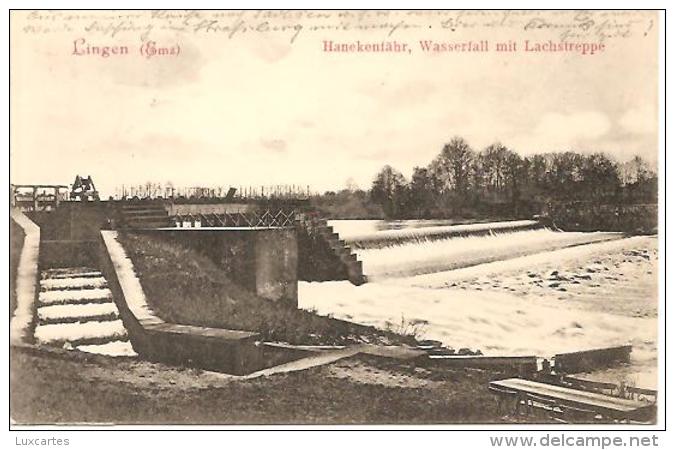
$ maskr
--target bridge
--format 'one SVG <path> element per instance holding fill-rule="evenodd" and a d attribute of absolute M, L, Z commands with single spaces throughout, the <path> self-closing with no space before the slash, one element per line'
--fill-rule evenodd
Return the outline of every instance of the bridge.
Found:
<path fill-rule="evenodd" d="M 60 185 L 38 184 L 34 185 L 26 184 L 10 184 L 10 198 L 11 206 L 26 211 L 50 210 L 58 207 L 61 202 L 67 200 L 70 187 L 66 185 Z"/>

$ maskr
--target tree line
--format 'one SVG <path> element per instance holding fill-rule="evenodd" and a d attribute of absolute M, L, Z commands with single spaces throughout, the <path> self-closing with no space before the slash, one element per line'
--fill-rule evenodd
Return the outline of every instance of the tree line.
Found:
<path fill-rule="evenodd" d="M 589 202 L 620 205 L 656 202 L 658 188 L 657 175 L 641 157 L 637 156 L 623 164 L 603 153 L 582 154 L 572 151 L 536 154 L 524 157 L 500 143 L 495 143 L 479 151 L 474 150 L 462 137 L 455 137 L 443 146 L 442 150 L 427 166 L 415 167 L 410 180 L 390 165 L 385 165 L 376 175 L 369 190 L 348 189 L 338 192 L 328 192 L 314 200 L 316 205 L 335 217 L 383 217 L 393 219 L 466 218 L 491 217 L 498 218 L 523 217 L 541 213 L 553 202 Z"/>

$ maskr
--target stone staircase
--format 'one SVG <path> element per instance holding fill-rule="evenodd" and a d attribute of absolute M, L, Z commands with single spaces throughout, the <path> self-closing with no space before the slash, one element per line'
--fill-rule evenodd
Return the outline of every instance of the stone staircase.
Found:
<path fill-rule="evenodd" d="M 346 270 L 348 280 L 353 284 L 358 286 L 364 284 L 367 280 L 363 273 L 362 262 L 357 259 L 356 253 L 352 252 L 351 247 L 347 245 L 345 241 L 340 239 L 339 234 L 335 232 L 332 226 L 328 225 L 326 219 L 313 217 L 300 220 L 301 225 L 304 226 L 308 233 L 319 237 L 344 266 Z"/>
<path fill-rule="evenodd" d="M 171 226 L 168 213 L 161 204 L 139 204 L 131 203 L 123 205 L 121 210 L 122 222 L 122 226 L 128 228 L 154 228 L 167 227 Z"/>
<path fill-rule="evenodd" d="M 38 344 L 58 347 L 111 356 L 137 356 L 132 347 L 107 283 L 101 272 L 87 267 L 75 267 L 71 268 L 48 269 L 41 272 L 40 289 L 37 308 L 37 325 L 34 332 L 34 336 Z"/>

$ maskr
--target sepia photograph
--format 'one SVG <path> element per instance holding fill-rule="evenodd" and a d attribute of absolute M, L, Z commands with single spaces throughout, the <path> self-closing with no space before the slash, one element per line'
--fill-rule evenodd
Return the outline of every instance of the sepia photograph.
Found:
<path fill-rule="evenodd" d="M 663 187 L 665 144 L 662 139 L 664 10 L 31 10 L 9 10 L 9 430 L 48 426 L 120 429 L 131 427 L 323 426 L 396 427 L 436 426 L 574 429 L 581 426 L 647 429 L 665 425 L 664 292 L 658 287 L 664 264 Z"/>

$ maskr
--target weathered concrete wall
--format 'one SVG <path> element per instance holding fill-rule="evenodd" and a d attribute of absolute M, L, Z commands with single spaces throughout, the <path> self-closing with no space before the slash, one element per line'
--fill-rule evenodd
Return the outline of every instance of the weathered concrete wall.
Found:
<path fill-rule="evenodd" d="M 192 239 L 188 238 L 193 246 L 195 239 L 201 241 L 196 244 L 198 248 L 202 247 L 201 251 L 206 254 L 220 266 L 224 269 L 230 279 L 252 292 L 256 292 L 255 243 L 253 232 L 248 230 L 232 230 L 218 233 L 199 234 L 205 236 L 204 240 L 200 237 Z M 205 242 L 213 242 L 207 250 L 203 248 Z M 183 235 L 177 234 L 177 238 L 184 240 Z"/>
<path fill-rule="evenodd" d="M 537 358 L 534 356 L 504 356 L 502 357 L 496 356 L 431 356 L 422 359 L 420 364 L 426 364 L 436 367 L 459 368 L 474 368 L 490 370 L 498 370 L 504 374 L 526 377 L 531 375 L 537 371 Z"/>
<path fill-rule="evenodd" d="M 164 236 L 184 246 L 195 249 L 210 258 L 223 269 L 231 280 L 261 297 L 273 301 L 281 301 L 294 307 L 298 305 L 297 289 L 298 277 L 298 243 L 295 229 L 229 229 L 207 228 L 177 229 L 141 230 L 135 232 Z"/>
<path fill-rule="evenodd" d="M 52 268 L 81 267 L 97 267 L 98 263 L 98 241 L 44 240 L 40 244 L 40 252 L 39 265 L 41 269 Z"/>
<path fill-rule="evenodd" d="M 165 208 L 170 216 L 173 216 L 178 214 L 182 215 L 193 214 L 222 214 L 227 213 L 231 214 L 236 213 L 243 213 L 255 210 L 257 205 L 251 204 L 222 203 L 220 204 L 164 204 Z"/>
<path fill-rule="evenodd" d="M 31 329 L 34 319 L 35 307 L 39 290 L 38 285 L 39 276 L 38 265 L 40 246 L 40 228 L 18 209 L 11 209 L 11 219 L 23 230 L 24 240 L 19 259 L 16 275 L 16 306 L 10 322 L 10 343 L 14 345 L 29 342 L 32 337 Z"/>
<path fill-rule="evenodd" d="M 601 369 L 621 363 L 629 363 L 632 350 L 632 345 L 620 346 L 566 353 L 556 354 L 554 357 L 556 373 L 577 373 Z"/>
<path fill-rule="evenodd" d="M 41 229 L 41 239 L 46 240 L 80 240 L 97 241 L 99 237 L 99 231 L 108 224 L 108 219 L 114 215 L 114 205 L 104 202 L 62 202 L 59 207 L 52 211 L 47 212 L 43 211 L 26 213 Z"/>
<path fill-rule="evenodd" d="M 281 229 L 279 230 L 262 230 L 254 233 L 255 241 L 254 247 L 255 257 L 256 292 L 260 297 L 271 300 L 280 300 L 298 307 L 298 276 L 297 272 L 298 260 L 298 247 L 295 229 Z"/>
<path fill-rule="evenodd" d="M 30 212 L 26 214 L 40 226 L 40 253 L 39 264 L 40 268 L 55 268 L 82 266 L 97 267 L 99 235 L 101 228 L 107 226 L 108 220 L 114 213 L 114 209 L 112 205 L 106 202 L 62 202 L 59 207 L 51 211 Z"/>
<path fill-rule="evenodd" d="M 99 266 L 106 278 L 135 351 L 143 357 L 155 361 L 192 366 L 239 375 L 247 374 L 266 366 L 262 347 L 256 344 L 260 336 L 256 333 L 243 331 L 219 329 L 169 323 L 165 322 L 154 314 L 147 304 L 140 282 L 134 273 L 132 264 L 121 245 L 116 239 L 116 231 L 101 231 L 99 253 L 100 261 Z"/>
<path fill-rule="evenodd" d="M 10 250 L 10 259 L 9 263 L 10 269 L 9 277 L 10 297 L 10 318 L 13 314 L 16 307 L 17 297 L 16 289 L 17 273 L 20 259 L 24 243 L 25 233 L 22 228 L 12 219 L 10 222 L 10 242 L 9 246 Z"/>

